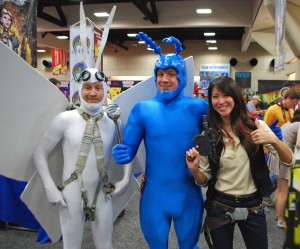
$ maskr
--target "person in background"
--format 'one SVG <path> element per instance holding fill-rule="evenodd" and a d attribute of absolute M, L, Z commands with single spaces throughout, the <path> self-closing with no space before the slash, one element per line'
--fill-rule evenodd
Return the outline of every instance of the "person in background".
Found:
<path fill-rule="evenodd" d="M 293 115 L 295 106 L 297 105 L 300 98 L 300 93 L 298 89 L 294 88 L 289 88 L 285 93 L 282 99 L 277 102 L 277 103 L 269 107 L 266 111 L 264 115 L 264 121 L 269 125 L 275 121 L 278 120 L 277 126 L 280 127 L 284 124 L 292 120 Z M 263 200 L 264 204 L 270 207 L 271 207 L 275 206 L 275 202 L 271 196 L 265 196 Z M 271 178 L 274 175 L 271 171 Z"/>
<path fill-rule="evenodd" d="M 269 170 L 277 176 L 277 187 L 275 193 L 275 204 L 276 210 L 277 228 L 286 228 L 285 214 L 285 210 L 287 199 L 289 188 L 288 184 L 289 172 L 289 168 L 282 164 L 280 162 L 276 157 L 271 154 L 269 161 Z M 283 136 L 283 141 L 292 151 L 296 144 L 300 144 L 300 136 L 297 137 L 298 132 L 300 127 L 300 110 L 296 110 L 293 117 L 291 121 L 284 124 L 281 128 Z"/>
<path fill-rule="evenodd" d="M 289 88 L 285 93 L 282 99 L 277 102 L 277 103 L 269 107 L 266 111 L 264 117 L 264 121 L 269 125 L 277 119 L 279 120 L 277 126 L 281 127 L 284 124 L 288 122 L 292 119 L 294 113 L 294 109 L 296 105 L 297 105 L 300 98 L 300 93 L 298 89 L 294 88 Z"/>
<path fill-rule="evenodd" d="M 208 186 L 205 204 L 207 215 L 205 221 L 206 231 L 211 237 L 212 243 L 215 249 L 233 249 L 234 225 L 238 224 L 247 249 L 268 249 L 267 226 L 262 200 L 262 196 L 273 190 L 272 184 L 269 177 L 269 171 L 264 159 L 263 145 L 267 146 L 270 152 L 277 156 L 283 164 L 290 165 L 294 162 L 292 152 L 271 130 L 266 123 L 260 120 L 251 118 L 248 114 L 241 90 L 233 79 L 226 77 L 220 77 L 211 82 L 208 92 L 209 105 L 208 120 L 209 125 L 215 137 L 215 146 L 210 155 L 202 157 L 194 147 L 186 152 L 187 164 L 197 184 Z M 209 245 L 211 243 L 209 236 L 207 236 Z M 201 147 L 198 148 L 201 154 Z"/>
<path fill-rule="evenodd" d="M 243 94 L 243 98 L 246 105 L 247 104 L 249 100 L 247 95 L 245 94 Z"/>
<path fill-rule="evenodd" d="M 54 78 L 50 78 L 49 81 L 59 89 L 61 88 L 61 82 L 58 80 Z"/>
<path fill-rule="evenodd" d="M 255 118 L 258 118 L 259 115 L 262 115 L 263 111 L 259 110 L 257 110 L 256 106 L 257 106 L 260 101 L 261 103 L 261 101 L 257 95 L 253 95 L 246 105 L 246 107 L 250 115 Z"/>
<path fill-rule="evenodd" d="M 196 97 L 204 99 L 205 97 L 205 95 L 202 89 L 198 88 L 197 90 Z"/>
<path fill-rule="evenodd" d="M 145 41 L 160 57 L 156 62 L 154 70 L 157 93 L 154 98 L 137 103 L 131 111 L 126 127 L 122 143 L 113 147 L 113 156 L 118 164 L 128 163 L 132 161 L 138 150 L 140 143 L 144 141 L 146 153 L 146 164 L 140 204 L 140 223 L 142 231 L 150 249 L 168 249 L 168 240 L 170 228 L 173 221 L 178 243 L 180 249 L 196 249 L 200 234 L 203 212 L 203 198 L 201 189 L 195 182 L 187 167 L 185 160 L 185 151 L 193 145 L 193 135 L 201 133 L 202 115 L 206 115 L 208 106 L 207 102 L 199 98 L 192 98 L 184 96 L 184 89 L 187 84 L 187 69 L 185 61 L 179 54 L 182 50 L 181 42 L 172 36 L 163 40 L 166 44 L 175 44 L 176 54 L 161 54 L 160 48 L 145 34 L 140 32 L 136 37 Z"/>
<path fill-rule="evenodd" d="M 198 85 L 198 83 L 196 82 L 194 82 L 193 89 L 193 94 L 197 95 Z"/>

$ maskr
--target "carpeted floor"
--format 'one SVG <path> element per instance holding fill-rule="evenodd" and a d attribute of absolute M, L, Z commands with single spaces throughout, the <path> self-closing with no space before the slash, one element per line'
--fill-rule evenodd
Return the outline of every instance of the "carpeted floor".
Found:
<path fill-rule="evenodd" d="M 114 226 L 113 243 L 114 249 L 148 249 L 147 245 L 144 239 L 139 226 L 139 215 L 138 211 L 139 205 L 139 192 L 132 199 L 126 209 L 126 214 L 121 218 L 117 219 Z M 47 244 L 41 244 L 37 242 L 36 243 L 37 233 L 35 232 L 22 231 L 14 229 L 7 230 L 0 230 L 0 249 L 61 249 L 63 248 L 61 241 L 55 244 L 45 243 Z M 275 208 L 269 208 L 267 215 L 268 226 L 269 244 L 269 249 L 281 249 L 284 242 L 284 234 L 283 230 L 277 228 L 274 218 L 275 212 Z M 89 222 L 87 222 L 84 234 L 82 249 L 91 249 L 95 248 L 93 244 L 92 235 Z M 236 227 L 234 239 L 234 249 L 241 249 L 245 248 L 239 229 Z M 174 229 L 172 228 L 170 233 L 169 242 L 169 249 L 178 249 Z M 201 233 L 201 239 L 199 243 L 200 248 L 207 249 L 208 247 Z"/>

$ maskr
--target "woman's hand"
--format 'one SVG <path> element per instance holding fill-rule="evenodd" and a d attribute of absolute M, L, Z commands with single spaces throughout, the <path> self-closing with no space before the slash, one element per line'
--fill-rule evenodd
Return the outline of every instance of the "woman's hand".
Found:
<path fill-rule="evenodd" d="M 186 154 L 186 160 L 188 167 L 194 178 L 197 184 L 202 185 L 206 184 L 207 180 L 207 178 L 205 174 L 199 170 L 200 159 L 200 155 L 198 151 L 193 147 L 193 148 L 187 151 Z"/>
<path fill-rule="evenodd" d="M 279 139 L 273 132 L 268 131 L 261 127 L 259 122 L 256 118 L 255 123 L 257 128 L 255 131 L 251 132 L 251 136 L 254 143 L 257 144 L 272 144 L 272 145 L 281 141 Z"/>
<path fill-rule="evenodd" d="M 186 152 L 186 160 L 188 167 L 191 172 L 192 173 L 199 170 L 200 156 L 198 151 L 197 151 L 194 146 L 193 148 Z"/>
<path fill-rule="evenodd" d="M 255 144 L 271 144 L 277 152 L 280 160 L 285 163 L 288 164 L 293 164 L 294 160 L 293 154 L 290 148 L 284 143 L 272 132 L 268 131 L 260 126 L 260 125 L 257 119 L 256 118 L 255 123 L 258 129 L 251 133 L 252 138 Z"/>

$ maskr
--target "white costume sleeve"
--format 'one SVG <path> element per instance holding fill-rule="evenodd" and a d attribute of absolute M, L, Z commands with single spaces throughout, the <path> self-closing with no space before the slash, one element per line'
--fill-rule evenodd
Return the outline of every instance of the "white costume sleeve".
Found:
<path fill-rule="evenodd" d="M 48 199 L 50 203 L 56 203 L 66 207 L 66 204 L 61 193 L 56 186 L 51 175 L 49 170 L 48 159 L 49 154 L 60 140 L 62 139 L 63 135 L 63 126 L 61 121 L 62 117 L 59 113 L 54 119 L 49 126 L 42 137 L 33 155 L 33 159 L 38 172 L 42 180 L 46 193 Z"/>
<path fill-rule="evenodd" d="M 130 163 L 128 164 L 122 165 L 122 166 L 124 170 L 124 174 L 123 179 L 115 183 L 115 190 L 109 195 L 113 196 L 116 196 L 122 194 L 128 188 L 132 173 L 132 164 Z"/>

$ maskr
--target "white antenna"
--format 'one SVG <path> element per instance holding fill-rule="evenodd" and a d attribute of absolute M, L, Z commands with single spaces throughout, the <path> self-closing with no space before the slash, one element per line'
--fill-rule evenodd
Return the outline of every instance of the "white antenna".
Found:
<path fill-rule="evenodd" d="M 111 11 L 108 19 L 105 25 L 104 30 L 102 34 L 100 46 L 98 54 L 98 57 L 95 66 L 96 69 L 100 69 L 101 58 L 104 48 L 105 47 L 108 36 L 109 30 L 114 16 L 116 8 L 114 5 Z"/>
<path fill-rule="evenodd" d="M 86 64 L 89 69 L 90 67 L 89 62 L 87 58 L 87 43 L 86 26 L 86 19 L 84 10 L 82 1 L 81 3 L 80 1 L 80 38 L 81 44 L 83 51 L 83 60 L 85 64 Z"/>

